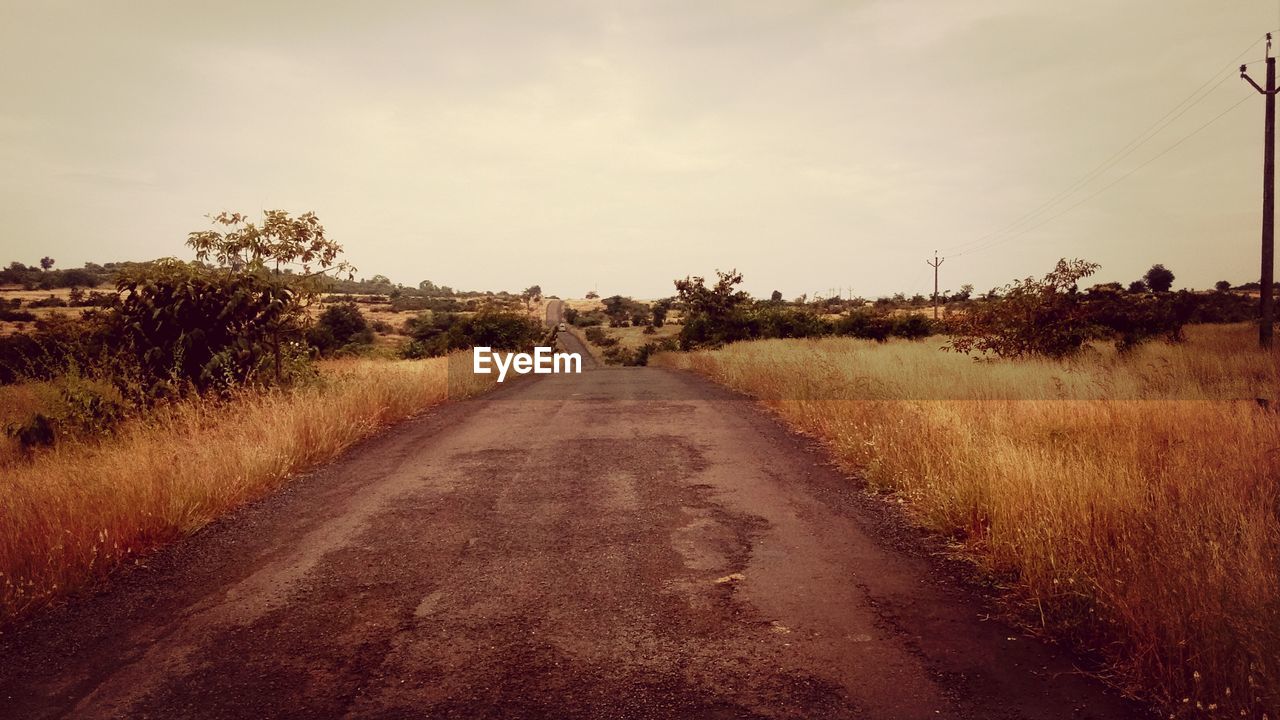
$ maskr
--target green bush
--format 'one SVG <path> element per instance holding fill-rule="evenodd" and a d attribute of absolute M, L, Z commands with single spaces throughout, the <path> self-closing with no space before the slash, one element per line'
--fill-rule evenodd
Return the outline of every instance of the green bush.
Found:
<path fill-rule="evenodd" d="M 231 273 L 173 260 L 160 261 L 144 271 L 126 273 L 119 282 L 122 301 L 111 317 L 122 354 L 130 360 L 131 370 L 149 395 L 157 397 L 184 392 L 188 386 L 199 392 L 225 389 L 235 385 L 276 381 L 283 382 L 283 344 L 301 334 L 302 311 L 296 289 L 270 276 L 253 273 Z"/>
<path fill-rule="evenodd" d="M 444 355 L 455 350 L 462 350 L 480 346 L 506 351 L 528 351 L 543 337 L 543 326 L 523 313 L 486 308 L 472 315 L 462 315 L 450 313 L 426 313 L 407 322 L 404 328 L 411 338 L 401 353 L 408 358 L 430 357 Z"/>
<path fill-rule="evenodd" d="M 610 336 L 602 327 L 596 326 L 591 326 L 584 329 L 584 334 L 587 340 L 592 343 L 603 348 L 609 348 L 618 345 L 619 341 L 616 337 Z"/>
<path fill-rule="evenodd" d="M 59 410 L 56 418 L 59 434 L 66 433 L 79 436 L 103 435 L 112 433 L 116 427 L 128 414 L 128 406 L 119 390 L 108 383 L 91 381 L 75 375 L 67 375 L 59 381 Z"/>
<path fill-rule="evenodd" d="M 323 355 L 327 356 L 342 352 L 348 352 L 373 343 L 373 331 L 355 303 L 351 301 L 327 306 L 317 319 L 316 324 L 307 331 L 307 341 Z"/>
<path fill-rule="evenodd" d="M 837 334 L 857 338 L 874 340 L 878 342 L 884 342 L 893 334 L 895 323 L 893 318 L 888 312 L 861 309 L 850 312 L 839 319 L 836 323 L 834 329 Z"/>

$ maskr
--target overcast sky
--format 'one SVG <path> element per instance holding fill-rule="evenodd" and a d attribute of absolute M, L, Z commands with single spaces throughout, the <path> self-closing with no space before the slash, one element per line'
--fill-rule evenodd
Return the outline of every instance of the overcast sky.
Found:
<path fill-rule="evenodd" d="M 958 250 L 1026 214 L 1111 156 L 1207 80 L 1224 81 L 1172 125 L 1061 206 L 1063 210 L 1172 145 L 1249 93 L 1230 63 L 1263 58 L 1262 33 L 1280 26 L 1276 0 L 1078 0 L 1070 3 L 1003 0 L 696 2 L 137 2 L 0 2 L 0 260 L 54 256 L 62 268 L 97 261 L 191 255 L 182 242 L 212 211 L 314 210 L 360 271 L 415 285 L 423 278 L 465 289 L 519 289 L 537 282 L 549 293 L 578 297 L 591 288 L 649 298 L 672 293 L 671 279 L 736 266 L 757 296 L 779 288 L 787 297 L 848 287 L 863 296 L 931 290 L 933 275 L 924 258 L 943 249 L 942 285 L 989 287 L 1046 270 L 1061 256 L 1102 262 L 1101 280 L 1132 280 L 1157 261 L 1175 271 L 1178 286 L 1257 280 L 1263 99 L 1256 95 L 1156 161 L 1057 219 L 989 249 L 960 255 Z"/>

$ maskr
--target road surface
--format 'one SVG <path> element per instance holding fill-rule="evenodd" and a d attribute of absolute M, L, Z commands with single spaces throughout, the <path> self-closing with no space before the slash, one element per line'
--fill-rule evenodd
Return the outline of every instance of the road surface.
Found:
<path fill-rule="evenodd" d="M 480 398 L 445 406 L 361 444 L 335 462 L 118 575 L 104 588 L 0 638 L 0 718 L 903 718 L 1126 718 L 1139 713 L 1073 669 L 1071 662 L 987 616 L 985 604 L 918 549 L 922 542 L 883 503 L 868 498 L 817 453 L 747 401 L 692 376 L 654 368 L 602 368 L 575 376 L 528 377 Z"/>

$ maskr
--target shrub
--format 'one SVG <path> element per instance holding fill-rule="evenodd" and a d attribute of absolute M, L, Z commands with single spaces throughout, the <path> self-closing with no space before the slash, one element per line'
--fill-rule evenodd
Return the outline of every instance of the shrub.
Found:
<path fill-rule="evenodd" d="M 42 413 L 34 413 L 29 419 L 23 422 L 9 425 L 6 429 L 7 434 L 15 439 L 24 452 L 29 452 L 38 447 L 45 447 L 55 445 L 56 435 L 52 421 Z"/>
<path fill-rule="evenodd" d="M 148 396 L 157 397 L 183 392 L 188 386 L 200 392 L 225 389 L 233 385 L 269 381 L 273 357 L 275 361 L 275 379 L 283 382 L 282 342 L 300 333 L 301 314 L 298 293 L 289 285 L 255 273 L 230 273 L 167 259 L 141 271 L 126 273 L 118 283 L 123 300 L 111 319 L 123 353 L 131 361 L 132 369 Z"/>
<path fill-rule="evenodd" d="M 1077 281 L 1094 273 L 1099 265 L 1081 260 L 1061 259 L 1053 270 L 1041 279 L 1029 278 L 1015 282 L 1002 289 L 999 297 L 975 305 L 962 315 L 949 318 L 948 329 L 952 336 L 947 348 L 965 354 L 980 353 L 1006 357 L 1040 356 L 1063 357 L 1077 353 L 1094 333 L 1093 324 L 1083 306 L 1077 287 Z"/>
<path fill-rule="evenodd" d="M 919 339 L 933 335 L 935 331 L 935 324 L 931 319 L 916 313 L 908 313 L 898 316 L 894 319 L 892 331 L 895 336 L 907 339 Z"/>
<path fill-rule="evenodd" d="M 836 323 L 834 329 L 837 334 L 858 338 L 874 340 L 878 342 L 884 342 L 892 335 L 894 327 L 893 318 L 886 312 L 863 309 L 853 311 L 842 317 Z"/>
<path fill-rule="evenodd" d="M 584 334 L 587 340 L 592 343 L 603 348 L 608 348 L 616 345 L 619 343 L 618 339 L 609 335 L 600 326 L 592 326 L 585 329 Z"/>
<path fill-rule="evenodd" d="M 68 307 L 67 302 L 51 294 L 48 297 L 34 300 L 28 302 L 28 307 L 33 308 L 56 307 Z"/>
<path fill-rule="evenodd" d="M 827 321 L 809 309 L 803 308 L 786 307 L 772 304 L 762 304 L 755 307 L 747 316 L 749 337 L 758 338 L 802 338 L 815 337 L 830 334 L 833 326 Z"/>
<path fill-rule="evenodd" d="M 96 382 L 71 374 L 59 380 L 59 412 L 56 419 L 59 431 L 78 436 L 104 435 L 112 433 L 128 413 L 128 406 L 118 389 L 105 382 Z"/>
<path fill-rule="evenodd" d="M 30 322 L 36 320 L 36 316 L 31 312 L 24 310 L 15 310 L 7 308 L 0 308 L 0 321 L 19 322 Z"/>
<path fill-rule="evenodd" d="M 326 307 L 317 320 L 315 325 L 307 331 L 308 342 L 326 356 L 358 347 L 371 344 L 373 340 L 373 331 L 355 303 L 345 302 Z"/>
<path fill-rule="evenodd" d="M 497 350 L 516 351 L 528 350 L 542 337 L 543 331 L 541 324 L 531 319 L 524 313 L 490 309 L 485 309 L 473 315 L 461 315 L 446 313 L 428 313 L 406 322 L 405 329 L 412 339 L 401 353 L 411 359 L 444 355 L 451 351 L 483 346 Z"/>

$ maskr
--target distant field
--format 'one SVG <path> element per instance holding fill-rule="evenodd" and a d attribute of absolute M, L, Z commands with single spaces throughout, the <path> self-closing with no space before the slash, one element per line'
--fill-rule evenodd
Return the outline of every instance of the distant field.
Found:
<path fill-rule="evenodd" d="M 681 328 L 679 325 L 665 324 L 661 327 L 655 328 L 653 334 L 644 334 L 645 327 L 636 327 L 604 328 L 607 334 L 618 339 L 621 346 L 633 349 L 641 346 L 649 342 L 654 342 L 664 338 L 678 336 Z"/>
<path fill-rule="evenodd" d="M 67 302 L 70 295 L 70 288 L 61 288 L 46 290 L 25 290 L 18 286 L 0 286 L 0 300 L 7 301 L 16 298 L 21 300 L 23 305 L 22 310 L 30 312 L 38 319 L 43 319 L 56 313 L 77 317 L 88 308 L 71 307 L 33 308 L 26 307 L 33 300 L 40 300 L 53 296 Z M 0 335 L 6 335 L 31 329 L 32 322 L 16 322 L 0 320 Z M 88 290 L 109 291 L 115 289 L 110 286 L 102 286 Z"/>
<path fill-rule="evenodd" d="M 1113 680 L 1141 692 L 1155 692 L 1166 706 L 1220 708 L 1220 716 L 1277 717 L 1280 705 L 1280 412 L 1263 410 L 1254 399 L 1280 400 L 1280 353 L 1259 353 L 1252 326 L 1191 326 L 1185 345 L 1152 343 L 1123 356 L 1104 348 L 1076 362 L 1022 361 L 979 362 L 937 349 L 941 340 L 874 342 L 840 338 L 739 343 L 715 351 L 657 355 L 651 364 L 690 369 L 762 399 L 786 421 L 827 443 L 838 460 L 877 489 L 894 492 L 922 524 L 946 535 L 1010 591 L 1024 617 L 1050 635 L 1070 637 L 1105 655 Z"/>

